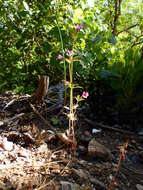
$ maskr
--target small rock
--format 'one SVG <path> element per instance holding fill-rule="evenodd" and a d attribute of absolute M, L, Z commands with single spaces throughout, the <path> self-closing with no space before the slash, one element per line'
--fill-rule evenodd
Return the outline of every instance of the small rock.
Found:
<path fill-rule="evenodd" d="M 143 185 L 139 184 L 136 185 L 137 190 L 143 190 Z"/>
<path fill-rule="evenodd" d="M 78 147 L 80 152 L 83 154 L 87 152 L 87 150 L 84 146 L 80 145 Z"/>
<path fill-rule="evenodd" d="M 143 149 L 141 146 L 139 146 L 136 148 L 140 151 L 142 151 Z"/>
<path fill-rule="evenodd" d="M 131 141 L 132 144 L 136 144 L 136 142 L 133 138 Z"/>
<path fill-rule="evenodd" d="M 30 152 L 27 150 L 23 148 L 19 148 L 18 155 L 20 157 L 24 157 L 28 159 L 30 155 Z"/>
<path fill-rule="evenodd" d="M 89 142 L 88 147 L 88 155 L 93 158 L 98 158 L 106 161 L 110 161 L 112 157 L 110 150 L 108 149 L 103 145 L 96 141 L 96 140 L 93 139 Z"/>
<path fill-rule="evenodd" d="M 92 177 L 91 179 L 90 177 L 90 182 L 95 185 L 99 186 L 99 187 L 103 189 L 101 190 L 106 190 L 106 186 L 103 184 L 105 183 L 103 183 L 97 179 Z"/>
<path fill-rule="evenodd" d="M 78 190 L 80 188 L 79 185 L 74 183 L 74 184 L 70 182 L 66 181 L 62 181 L 60 182 L 62 190 Z"/>
<path fill-rule="evenodd" d="M 0 121 L 0 126 L 3 126 L 4 124 L 4 122 L 2 121 Z"/>
<path fill-rule="evenodd" d="M 93 128 L 92 131 L 93 134 L 100 133 L 101 131 L 101 129 L 99 129 Z"/>
<path fill-rule="evenodd" d="M 14 146 L 13 142 L 7 141 L 7 138 L 3 138 L 2 141 L 0 138 L 0 147 L 7 151 L 12 151 L 13 149 L 13 144 Z"/>
<path fill-rule="evenodd" d="M 47 152 L 48 151 L 48 147 L 46 143 L 45 143 L 41 145 L 40 146 L 37 150 L 38 150 L 38 153 Z"/>

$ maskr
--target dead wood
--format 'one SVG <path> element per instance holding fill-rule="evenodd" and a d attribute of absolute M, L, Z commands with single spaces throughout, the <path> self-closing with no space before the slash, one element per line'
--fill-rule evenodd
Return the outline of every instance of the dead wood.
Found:
<path fill-rule="evenodd" d="M 128 136 L 128 138 L 132 139 L 136 138 L 138 140 L 143 141 L 143 136 L 142 136 L 138 134 L 138 135 L 133 132 L 117 128 L 106 125 L 103 124 L 98 122 L 89 120 L 90 119 L 85 119 L 85 123 L 86 122 L 92 126 L 93 127 L 99 128 L 107 130 L 110 130 L 121 133 L 124 135 Z"/>

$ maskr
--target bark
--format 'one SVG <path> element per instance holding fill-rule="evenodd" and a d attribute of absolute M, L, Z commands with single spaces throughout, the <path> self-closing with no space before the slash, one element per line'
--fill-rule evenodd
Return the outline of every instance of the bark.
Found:
<path fill-rule="evenodd" d="M 123 32 L 127 32 L 131 29 L 139 25 L 140 24 L 135 24 L 131 26 L 130 26 L 127 28 L 118 32 L 116 35 L 118 35 Z"/>
<path fill-rule="evenodd" d="M 119 16 L 121 15 L 121 4 L 122 0 L 115 0 L 114 3 L 114 19 L 113 23 L 112 32 L 114 35 L 117 35 L 117 28 Z"/>

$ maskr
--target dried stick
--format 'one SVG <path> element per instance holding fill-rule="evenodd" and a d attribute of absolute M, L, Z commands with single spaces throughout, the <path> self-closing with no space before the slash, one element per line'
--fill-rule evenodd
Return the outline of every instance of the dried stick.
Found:
<path fill-rule="evenodd" d="M 29 102 L 30 106 L 33 110 L 40 118 L 48 127 L 56 133 L 57 133 L 56 129 L 41 115 L 31 103 L 30 104 Z"/>

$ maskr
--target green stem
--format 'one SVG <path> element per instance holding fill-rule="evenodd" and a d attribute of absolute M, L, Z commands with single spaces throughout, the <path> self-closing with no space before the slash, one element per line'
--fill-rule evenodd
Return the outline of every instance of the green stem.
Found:
<path fill-rule="evenodd" d="M 55 22 L 57 22 L 57 26 L 59 33 L 61 42 L 62 50 L 63 57 L 64 67 L 64 80 L 66 80 L 66 70 L 65 57 L 64 51 L 63 42 L 61 31 L 59 27 L 58 21 Z"/>
<path fill-rule="evenodd" d="M 73 129 L 72 130 L 72 135 L 74 135 L 74 125 L 73 118 L 74 120 L 73 116 L 74 118 L 73 107 L 73 68 L 74 54 L 73 56 L 74 52 L 74 43 L 73 41 L 72 55 L 71 60 L 69 64 L 69 68 L 70 80 L 70 113 L 69 126 L 69 130 Z"/>
<path fill-rule="evenodd" d="M 62 48 L 62 52 L 64 65 L 64 80 L 66 81 L 67 80 L 66 75 L 67 77 L 66 69 L 65 56 L 63 42 L 62 34 L 59 26 L 58 18 L 57 14 L 58 10 L 56 6 L 56 15 L 55 13 L 56 17 L 56 23 L 59 33 L 61 44 Z M 66 104 L 67 92 L 66 94 L 67 90 L 67 88 L 65 85 L 65 92 L 64 101 L 64 105 L 66 105 Z M 57 0 L 56 3 L 57 5 Z"/>

